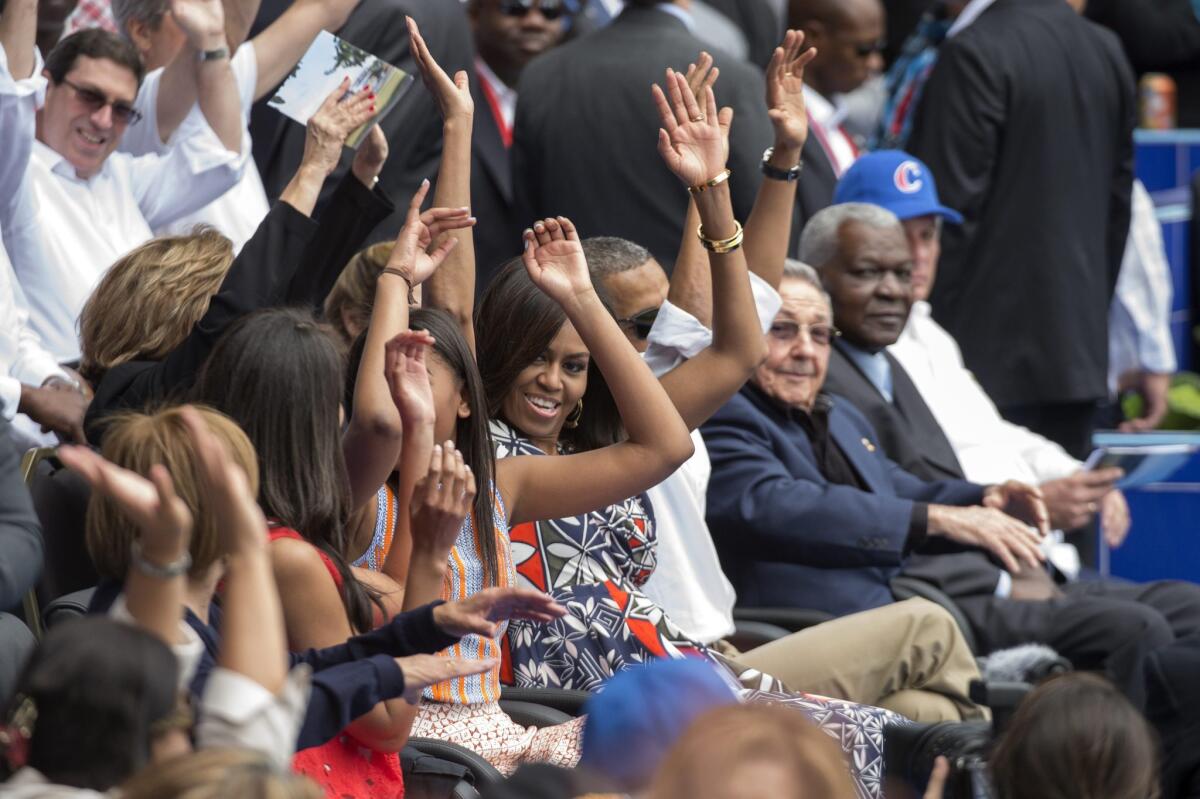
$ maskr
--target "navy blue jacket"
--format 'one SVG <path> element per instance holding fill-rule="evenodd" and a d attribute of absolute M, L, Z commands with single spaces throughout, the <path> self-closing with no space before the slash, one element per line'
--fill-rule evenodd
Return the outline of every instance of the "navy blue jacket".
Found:
<path fill-rule="evenodd" d="M 870 424 L 850 403 L 834 396 L 829 418 L 830 436 L 871 491 L 827 482 L 819 470 L 806 431 L 788 411 L 749 383 L 701 428 L 712 463 L 707 506 L 708 520 L 725 570 L 737 591 L 740 607 L 804 607 L 842 616 L 893 602 L 889 584 L 905 560 L 915 502 L 954 505 L 978 504 L 982 499 L 982 486 L 955 480 L 925 482 L 904 471 L 886 457 Z"/>

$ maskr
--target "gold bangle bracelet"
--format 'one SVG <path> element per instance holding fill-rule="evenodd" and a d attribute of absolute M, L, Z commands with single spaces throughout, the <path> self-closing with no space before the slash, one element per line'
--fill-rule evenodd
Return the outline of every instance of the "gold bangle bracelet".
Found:
<path fill-rule="evenodd" d="M 719 240 L 710 239 L 705 235 L 703 225 L 698 225 L 697 234 L 704 247 L 715 254 L 726 254 L 739 248 L 743 242 L 744 230 L 740 222 L 735 220 L 735 233 L 728 238 Z"/>
<path fill-rule="evenodd" d="M 688 188 L 688 191 L 693 194 L 698 194 L 717 186 L 729 179 L 731 175 L 731 169 L 727 168 L 713 178 L 705 182 Z"/>

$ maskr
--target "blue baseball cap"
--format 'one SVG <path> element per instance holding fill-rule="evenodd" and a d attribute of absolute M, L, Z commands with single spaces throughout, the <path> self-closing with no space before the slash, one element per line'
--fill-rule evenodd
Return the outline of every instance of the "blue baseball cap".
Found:
<path fill-rule="evenodd" d="M 940 204 L 933 175 L 927 166 L 914 156 L 899 150 L 880 150 L 863 155 L 844 173 L 835 190 L 833 204 L 856 202 L 875 204 L 891 211 L 902 220 L 935 214 L 957 224 L 963 221 L 961 213 Z"/>

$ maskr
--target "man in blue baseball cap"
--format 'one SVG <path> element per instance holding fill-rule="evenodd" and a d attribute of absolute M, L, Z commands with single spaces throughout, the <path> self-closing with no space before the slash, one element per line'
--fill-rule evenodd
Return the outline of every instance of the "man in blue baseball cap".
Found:
<path fill-rule="evenodd" d="M 900 363 L 944 432 L 967 479 L 988 484 L 1013 479 L 1041 486 L 1054 527 L 1070 530 L 1085 526 L 1099 510 L 1102 515 L 1105 534 L 1111 544 L 1120 544 L 1129 528 L 1128 509 L 1120 492 L 1114 489 L 1119 470 L 1083 471 L 1081 462 L 1067 454 L 1059 445 L 1018 425 L 1006 421 L 964 363 L 957 343 L 932 317 L 927 299 L 935 281 L 940 253 L 940 235 L 942 222 L 961 223 L 961 214 L 941 204 L 931 172 L 921 160 L 899 150 L 881 150 L 862 157 L 843 177 L 835 190 L 835 203 L 865 202 L 890 210 L 901 220 L 911 252 L 913 305 L 905 328 L 888 352 Z M 1060 558 L 1062 565 L 1072 572 L 1071 562 Z"/>

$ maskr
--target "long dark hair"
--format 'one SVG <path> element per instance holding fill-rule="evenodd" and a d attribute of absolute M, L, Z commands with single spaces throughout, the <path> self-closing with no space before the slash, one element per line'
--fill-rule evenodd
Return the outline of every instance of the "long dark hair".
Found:
<path fill-rule="evenodd" d="M 331 559 L 342 579 L 342 598 L 352 625 L 359 632 L 373 628 L 371 602 L 382 607 L 378 596 L 354 577 L 347 562 L 350 490 L 338 418 L 344 364 L 335 343 L 309 312 L 292 309 L 270 309 L 247 315 L 233 324 L 216 344 L 196 383 L 196 400 L 219 409 L 239 423 L 257 449 L 261 472 L 259 502 L 267 516 L 298 532 Z"/>
<path fill-rule="evenodd" d="M 567 319 L 560 306 L 534 285 L 520 260 L 514 259 L 504 266 L 485 291 L 475 315 L 475 326 L 480 371 L 490 416 L 512 424 L 503 414 L 503 403 L 522 370 L 544 353 Z M 574 429 L 563 427 L 559 441 L 572 451 L 583 452 L 608 446 L 624 438 L 624 430 L 618 409 L 605 380 L 595 362 L 589 362 L 587 388 L 583 398 L 583 410 L 578 424 Z"/>
<path fill-rule="evenodd" d="M 155 723 L 168 717 L 176 707 L 178 674 L 177 658 L 163 642 L 140 628 L 95 616 L 73 619 L 51 628 L 27 661 L 1 721 L 9 723 L 29 710 L 37 712 L 28 749 L 27 765 L 38 770 L 52 783 L 104 792 L 124 781 L 148 762 Z"/>
<path fill-rule="evenodd" d="M 490 582 L 499 578 L 499 558 L 493 530 L 495 526 L 492 491 L 495 471 L 495 452 L 488 424 L 487 407 L 476 361 L 458 325 L 447 313 L 434 309 L 413 309 L 410 318 L 410 329 L 428 331 L 434 338 L 433 354 L 452 370 L 463 385 L 471 414 L 466 418 L 457 418 L 455 431 L 456 445 L 476 478 L 477 492 L 472 511 L 473 523 L 481 545 L 486 577 Z"/>

